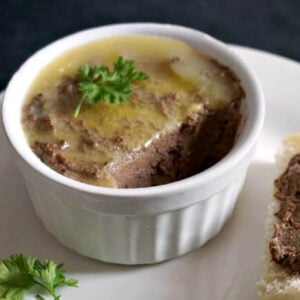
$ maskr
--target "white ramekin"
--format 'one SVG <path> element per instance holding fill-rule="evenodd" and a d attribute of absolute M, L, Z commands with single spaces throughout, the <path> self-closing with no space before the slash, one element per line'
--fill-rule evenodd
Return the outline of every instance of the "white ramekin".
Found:
<path fill-rule="evenodd" d="M 179 256 L 200 246 L 217 234 L 231 214 L 244 181 L 247 169 L 253 155 L 256 141 L 262 128 L 264 113 L 263 95 L 260 86 L 252 73 L 245 64 L 228 46 L 201 32 L 191 29 L 173 25 L 144 23 L 134 23 L 99 27 L 77 33 L 61 39 L 45 47 L 30 57 L 13 76 L 6 90 L 2 109 L 4 128 L 13 151 L 14 158 L 26 182 L 36 212 L 50 232 L 64 244 L 81 254 L 108 262 L 127 264 L 138 264 L 155 263 Z M 247 116 L 245 124 L 236 144 L 229 154 L 214 166 L 199 174 L 180 181 L 160 186 L 134 189 L 117 189 L 98 187 L 76 181 L 59 174 L 41 162 L 28 146 L 21 124 L 21 109 L 25 94 L 39 71 L 54 58 L 72 47 L 97 39 L 123 34 L 140 34 L 165 36 L 183 40 L 230 67 L 238 76 L 246 93 L 245 115 Z"/>

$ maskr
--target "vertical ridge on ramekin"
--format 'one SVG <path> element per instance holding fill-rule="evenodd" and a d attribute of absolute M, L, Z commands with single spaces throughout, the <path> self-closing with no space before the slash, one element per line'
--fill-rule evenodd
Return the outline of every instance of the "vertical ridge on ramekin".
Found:
<path fill-rule="evenodd" d="M 45 195 L 45 191 L 33 181 L 28 184 L 29 191 L 36 213 L 40 216 L 49 232 L 58 237 L 61 242 L 79 253 L 95 258 L 101 257 L 103 261 L 111 261 L 128 264 L 160 262 L 183 254 L 202 245 L 219 232 L 223 225 L 232 213 L 234 206 L 232 199 L 237 196 L 243 184 L 244 176 L 240 177 L 226 188 L 212 196 L 196 204 L 176 210 L 148 215 L 117 215 L 99 212 L 97 213 L 93 210 L 79 208 L 70 201 L 66 202 L 59 193 L 54 189 L 49 190 L 41 205 L 42 195 Z M 80 239 L 81 233 L 85 231 L 85 239 Z M 71 226 L 73 230 L 74 235 L 69 235 Z M 55 222 L 59 215 L 62 222 Z"/>

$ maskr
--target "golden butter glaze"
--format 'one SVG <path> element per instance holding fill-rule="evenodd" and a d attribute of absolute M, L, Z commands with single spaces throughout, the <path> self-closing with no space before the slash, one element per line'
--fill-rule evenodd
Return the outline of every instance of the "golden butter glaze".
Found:
<path fill-rule="evenodd" d="M 121 155 L 128 155 L 134 151 L 148 146 L 155 139 L 166 132 L 170 132 L 179 126 L 194 112 L 198 112 L 205 108 L 217 108 L 240 96 L 241 89 L 238 81 L 227 68 L 183 42 L 178 40 L 153 36 L 119 36 L 90 42 L 70 50 L 59 56 L 42 70 L 34 81 L 26 97 L 25 105 L 29 104 L 35 94 L 42 93 L 46 101 L 45 106 L 48 114 L 55 117 L 55 130 L 51 132 L 41 132 L 41 130 L 25 130 L 30 146 L 37 140 L 48 143 L 54 143 L 60 140 L 67 141 L 69 146 L 63 151 L 64 157 L 77 163 L 100 164 L 106 165 Z M 80 65 L 85 64 L 102 64 L 112 68 L 113 63 L 118 56 L 135 61 L 137 70 L 145 72 L 149 75 L 150 79 L 146 81 L 134 83 L 132 96 L 128 101 L 120 105 L 103 103 L 99 103 L 94 105 L 84 104 L 77 119 L 73 118 L 74 106 L 64 107 L 62 113 L 61 97 L 57 88 L 65 76 L 74 76 Z M 96 131 L 104 140 L 96 149 L 82 150 L 81 144 L 82 136 L 75 130 L 71 130 L 66 123 L 66 119 L 75 124 L 91 131 Z M 114 142 L 118 137 L 122 137 L 122 143 L 116 146 Z M 100 185 L 112 185 L 102 178 Z M 64 119 L 60 122 L 58 116 L 64 113 Z"/>

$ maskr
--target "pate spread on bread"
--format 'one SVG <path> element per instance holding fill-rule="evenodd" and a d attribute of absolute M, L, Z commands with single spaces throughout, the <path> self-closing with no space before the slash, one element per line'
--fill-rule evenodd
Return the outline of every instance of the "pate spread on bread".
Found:
<path fill-rule="evenodd" d="M 269 207 L 267 220 L 266 243 L 262 260 L 262 269 L 261 278 L 258 284 L 258 289 L 259 299 L 264 300 L 293 300 L 300 299 L 300 134 L 296 134 L 286 138 L 283 144 L 283 148 L 277 156 L 277 165 L 279 168 L 279 174 L 274 183 L 274 193 L 272 202 Z"/>

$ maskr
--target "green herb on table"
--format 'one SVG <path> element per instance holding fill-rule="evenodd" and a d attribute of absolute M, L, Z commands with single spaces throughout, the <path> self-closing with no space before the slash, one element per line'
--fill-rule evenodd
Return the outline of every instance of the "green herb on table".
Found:
<path fill-rule="evenodd" d="M 132 92 L 130 84 L 136 81 L 146 80 L 150 77 L 145 73 L 136 70 L 134 61 L 125 59 L 122 57 L 118 57 L 114 64 L 113 70 L 111 71 L 105 66 L 94 66 L 84 65 L 79 68 L 78 73 L 79 80 L 78 89 L 82 92 L 82 96 L 78 104 L 74 113 L 74 117 L 78 116 L 82 105 L 84 101 L 93 104 L 101 101 L 105 101 L 109 103 L 115 103 L 120 104 L 127 100 L 130 96 Z"/>
<path fill-rule="evenodd" d="M 63 286 L 77 287 L 77 280 L 73 279 L 66 279 L 62 264 L 58 265 L 52 261 L 46 259 L 44 263 L 33 257 L 27 256 L 21 254 L 15 254 L 0 262 L 0 299 L 11 300 L 22 300 L 29 291 L 34 287 L 38 287 L 46 294 L 50 294 L 53 298 L 53 300 L 60 300 L 61 296 L 57 294 L 56 289 Z M 41 300 L 46 299 L 41 295 L 36 295 L 36 299 Z"/>

